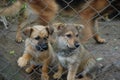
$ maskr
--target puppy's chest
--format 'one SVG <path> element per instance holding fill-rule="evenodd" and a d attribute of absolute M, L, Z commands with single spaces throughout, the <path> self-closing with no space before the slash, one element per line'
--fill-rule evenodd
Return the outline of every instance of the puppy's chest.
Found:
<path fill-rule="evenodd" d="M 41 56 L 41 52 L 36 51 L 35 53 L 33 50 L 32 55 L 34 58 L 39 58 Z"/>
<path fill-rule="evenodd" d="M 60 55 L 56 55 L 58 56 L 58 59 L 60 63 L 64 68 L 69 68 L 67 67 L 71 64 L 73 64 L 77 62 L 77 57 L 76 56 L 72 56 L 66 57 Z"/>
<path fill-rule="evenodd" d="M 43 62 L 44 59 L 41 57 L 44 57 L 41 52 L 34 52 L 32 53 L 33 59 L 32 57 L 31 62 L 35 64 L 39 64 Z"/>

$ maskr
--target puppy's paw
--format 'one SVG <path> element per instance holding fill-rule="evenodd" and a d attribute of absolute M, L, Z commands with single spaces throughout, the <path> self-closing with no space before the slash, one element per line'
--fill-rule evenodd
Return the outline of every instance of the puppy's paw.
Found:
<path fill-rule="evenodd" d="M 28 73 L 31 73 L 33 70 L 33 68 L 29 67 L 27 69 L 26 67 L 26 71 L 25 69 L 26 73 L 30 74 Z"/>
<path fill-rule="evenodd" d="M 22 57 L 20 57 L 17 62 L 18 64 L 18 66 L 23 67 L 27 65 L 28 60 Z"/>
<path fill-rule="evenodd" d="M 54 74 L 53 77 L 55 79 L 60 79 L 62 75 L 62 73 L 60 72 L 58 72 Z"/>
<path fill-rule="evenodd" d="M 49 80 L 49 78 L 48 74 L 42 74 L 41 79 L 42 80 Z"/>

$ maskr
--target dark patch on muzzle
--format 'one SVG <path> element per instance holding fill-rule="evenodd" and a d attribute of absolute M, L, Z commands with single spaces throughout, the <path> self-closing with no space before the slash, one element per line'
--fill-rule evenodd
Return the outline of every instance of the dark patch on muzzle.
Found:
<path fill-rule="evenodd" d="M 36 45 L 36 49 L 39 51 L 44 51 L 48 49 L 48 44 L 46 43 L 43 43 Z"/>

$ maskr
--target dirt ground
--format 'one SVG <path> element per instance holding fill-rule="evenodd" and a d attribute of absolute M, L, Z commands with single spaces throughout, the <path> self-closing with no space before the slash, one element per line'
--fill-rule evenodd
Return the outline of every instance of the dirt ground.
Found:
<path fill-rule="evenodd" d="M 100 33 L 102 37 L 106 39 L 107 42 L 104 44 L 98 44 L 92 39 L 90 39 L 88 43 L 85 46 L 89 51 L 95 55 L 97 60 L 98 60 L 98 63 L 103 65 L 103 67 L 101 71 L 97 75 L 96 80 L 120 80 L 120 21 L 118 20 L 113 20 L 109 22 L 109 21 L 104 22 L 104 21 L 99 22 L 100 27 L 99 28 Z M 5 28 L 1 22 L 0 27 L 0 80 L 30 80 L 32 79 L 29 79 L 32 74 L 33 76 L 33 73 L 29 74 L 27 74 L 23 71 L 25 70 L 20 68 L 17 66 L 17 60 L 22 54 L 24 50 L 24 42 L 19 44 L 15 42 L 15 37 L 17 25 L 17 22 L 14 21 L 9 23 L 9 29 L 5 29 Z M 33 79 L 32 80 L 41 80 L 37 77 L 33 77 Z M 34 73 L 38 76 L 41 75 L 37 72 Z M 60 79 L 63 80 L 65 79 Z"/>
<path fill-rule="evenodd" d="M 100 27 L 101 36 L 107 40 L 107 43 L 105 44 L 96 44 L 93 42 L 88 43 L 87 46 L 88 50 L 96 55 L 97 58 L 103 58 L 103 60 L 99 61 L 98 62 L 104 65 L 104 67 L 102 71 L 101 71 L 96 79 L 97 80 L 120 80 L 120 21 L 114 21 L 110 22 L 103 22 L 101 23 L 99 29 Z"/>

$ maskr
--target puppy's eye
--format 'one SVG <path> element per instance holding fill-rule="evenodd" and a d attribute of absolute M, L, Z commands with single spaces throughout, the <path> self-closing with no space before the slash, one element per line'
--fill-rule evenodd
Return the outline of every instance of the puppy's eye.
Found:
<path fill-rule="evenodd" d="M 43 39 L 45 40 L 49 39 L 48 38 L 48 36 Z"/>
<path fill-rule="evenodd" d="M 41 38 L 38 36 L 34 38 L 36 39 L 34 40 L 39 40 Z"/>
<path fill-rule="evenodd" d="M 47 40 L 46 36 L 44 39 L 45 40 Z"/>
<path fill-rule="evenodd" d="M 67 37 L 70 38 L 73 36 L 70 34 L 66 34 Z"/>
<path fill-rule="evenodd" d="M 80 35 L 76 34 L 76 38 L 77 37 Z"/>

